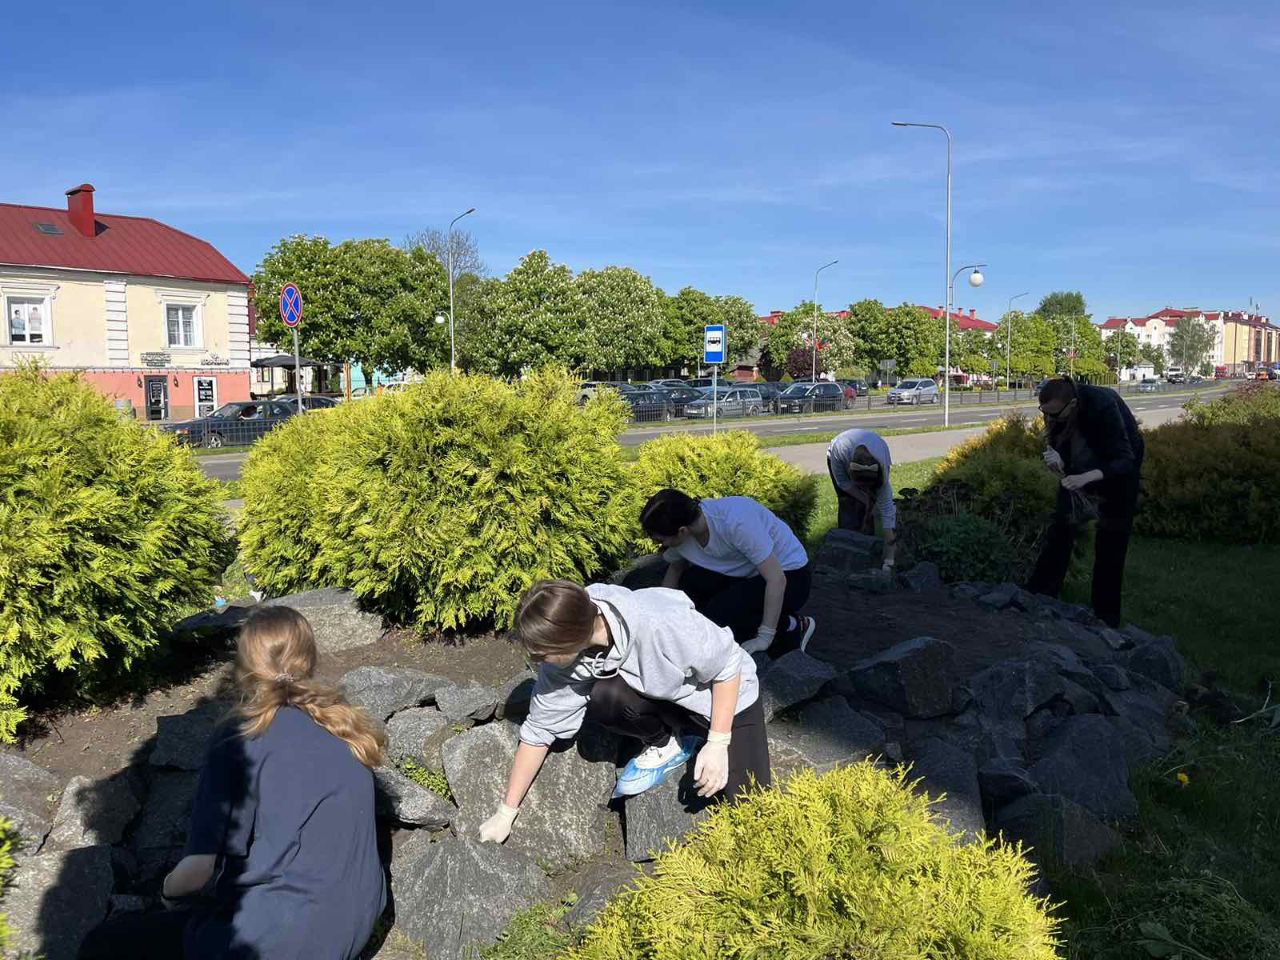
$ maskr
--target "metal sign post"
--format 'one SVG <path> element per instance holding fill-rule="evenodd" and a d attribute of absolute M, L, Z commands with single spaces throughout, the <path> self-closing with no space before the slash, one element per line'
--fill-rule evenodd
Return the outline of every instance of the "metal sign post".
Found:
<path fill-rule="evenodd" d="M 726 345 L 725 326 L 721 324 L 704 326 L 704 354 L 703 363 L 712 366 L 713 374 L 712 394 L 711 394 L 713 417 L 713 435 L 718 431 L 718 373 L 719 365 L 725 361 Z"/>
<path fill-rule="evenodd" d="M 302 316 L 302 296 L 296 284 L 289 282 L 284 285 L 280 294 L 279 308 L 281 319 L 292 331 L 295 363 L 295 383 L 297 394 L 297 406 L 299 415 L 304 411 L 301 375 L 298 329 Z"/>

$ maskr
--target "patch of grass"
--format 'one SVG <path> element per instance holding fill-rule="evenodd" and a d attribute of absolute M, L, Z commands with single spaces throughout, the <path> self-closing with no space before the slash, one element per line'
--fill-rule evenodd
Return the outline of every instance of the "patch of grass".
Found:
<path fill-rule="evenodd" d="M 803 445 L 815 443 L 829 443 L 840 431 L 829 431 L 827 432 L 801 432 L 776 435 L 760 435 L 761 447 L 770 448 Z M 983 425 L 980 424 L 959 424 L 948 426 L 937 425 L 913 428 L 899 428 L 875 430 L 880 436 L 885 437 L 943 432 L 955 430 L 970 430 Z"/>
<path fill-rule="evenodd" d="M 393 762 L 394 767 L 410 779 L 451 803 L 454 799 L 446 777 L 443 772 L 430 769 L 412 758 L 403 756 L 396 758 Z"/>
<path fill-rule="evenodd" d="M 480 960 L 548 960 L 559 955 L 570 945 L 570 936 L 563 925 L 563 919 L 572 903 L 571 899 L 557 905 L 540 904 L 520 912 L 512 920 L 496 943 L 479 951 Z"/>

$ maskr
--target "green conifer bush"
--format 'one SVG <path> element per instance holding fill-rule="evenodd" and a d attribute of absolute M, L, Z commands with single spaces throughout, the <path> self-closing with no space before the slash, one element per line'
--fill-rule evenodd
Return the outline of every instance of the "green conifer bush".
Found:
<path fill-rule="evenodd" d="M 235 555 L 216 483 L 203 476 L 193 456 L 169 437 L 121 417 L 108 400 L 74 374 L 50 375 L 29 365 L 0 378 L 0 740 L 10 740 L 25 714 L 20 704 L 53 670 L 88 675 L 98 668 L 124 669 L 157 644 L 164 629 L 194 606 L 207 604 L 221 575 Z"/>
<path fill-rule="evenodd" d="M 16 845 L 16 836 L 11 823 L 4 819 L 0 818 L 0 899 L 2 899 L 5 891 L 11 879 L 11 874 L 16 864 L 13 855 Z M 4 956 L 10 937 L 10 929 L 5 915 L 0 913 L 0 956 Z"/>
<path fill-rule="evenodd" d="M 1056 923 L 1046 902 L 1029 893 L 1034 870 L 1019 848 L 992 841 L 962 845 L 931 817 L 928 800 L 912 791 L 905 775 L 863 762 L 820 775 L 804 770 L 781 786 L 716 809 L 684 844 L 660 856 L 653 875 L 644 876 L 607 906 L 565 960 L 747 960 L 853 958 L 885 960 L 1052 960 L 1057 957 Z"/>
<path fill-rule="evenodd" d="M 408 390 L 346 405 L 309 423 L 312 413 L 292 420 L 263 440 L 245 464 L 242 539 L 246 569 L 276 594 L 313 586 L 344 586 L 393 619 L 425 628 L 457 628 L 479 622 L 508 626 L 520 596 L 536 580 L 549 577 L 588 579 L 624 553 L 634 521 L 618 491 L 626 489 L 628 474 L 617 439 L 626 421 L 624 402 L 607 394 L 579 407 L 574 382 L 563 372 L 546 370 L 513 386 L 488 378 L 436 373 Z"/>

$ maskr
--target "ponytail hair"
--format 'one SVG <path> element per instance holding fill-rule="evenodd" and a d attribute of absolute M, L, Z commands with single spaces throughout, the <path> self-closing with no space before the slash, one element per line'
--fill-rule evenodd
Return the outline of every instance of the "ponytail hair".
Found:
<path fill-rule="evenodd" d="M 241 734 L 247 738 L 259 737 L 269 729 L 279 709 L 290 706 L 303 710 L 320 726 L 347 743 L 356 759 L 371 770 L 383 762 L 386 739 L 384 729 L 361 709 L 351 706 L 338 688 L 315 681 L 313 677 L 318 657 L 312 628 L 303 615 L 290 607 L 272 606 L 258 609 L 247 619 L 240 632 L 235 663 L 235 680 L 240 698 L 236 713 L 241 717 Z"/>

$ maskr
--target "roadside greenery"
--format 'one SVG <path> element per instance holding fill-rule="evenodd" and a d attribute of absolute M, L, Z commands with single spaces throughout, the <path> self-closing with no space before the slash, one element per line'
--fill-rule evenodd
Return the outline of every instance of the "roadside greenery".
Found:
<path fill-rule="evenodd" d="M 16 864 L 13 855 L 16 848 L 17 840 L 12 823 L 0 817 L 0 900 L 11 882 L 11 874 Z M 10 935 L 10 929 L 5 915 L 0 912 L 0 956 L 4 956 L 9 943 Z"/>
<path fill-rule="evenodd" d="M 11 740 L 25 715 L 22 704 L 60 674 L 82 687 L 113 672 L 127 671 L 135 661 L 159 645 L 163 629 L 192 609 L 209 603 L 222 573 L 235 556 L 216 482 L 205 478 L 193 457 L 168 436 L 121 417 L 108 400 L 74 374 L 51 374 L 29 365 L 0 378 L 0 741 Z"/>

